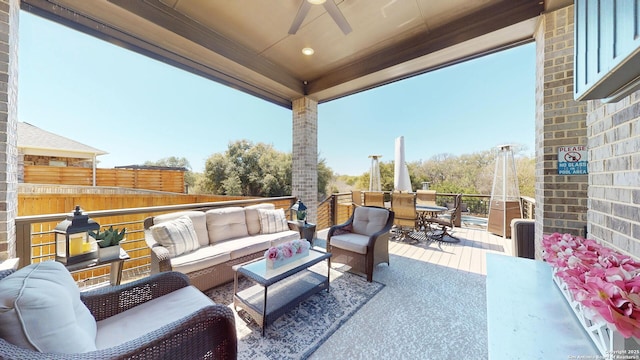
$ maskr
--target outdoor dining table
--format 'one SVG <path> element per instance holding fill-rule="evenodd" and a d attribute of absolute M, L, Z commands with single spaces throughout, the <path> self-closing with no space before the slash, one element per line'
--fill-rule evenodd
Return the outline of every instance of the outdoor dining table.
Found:
<path fill-rule="evenodd" d="M 432 205 L 416 204 L 416 211 L 417 215 L 416 228 L 409 236 L 417 240 L 428 238 L 429 227 L 429 223 L 427 221 L 429 218 L 436 217 L 440 214 L 448 210 L 448 208 L 442 206 Z"/>
<path fill-rule="evenodd" d="M 436 217 L 440 214 L 448 210 L 448 208 L 446 207 L 434 205 L 430 205 L 416 204 L 416 209 L 418 221 L 418 225 L 421 227 L 427 226 L 427 219 L 429 218 Z"/>
<path fill-rule="evenodd" d="M 437 215 L 448 210 L 448 208 L 446 207 L 434 205 L 426 205 L 416 204 L 416 210 L 419 214 L 424 215 L 429 215 L 433 217 L 437 217 Z"/>

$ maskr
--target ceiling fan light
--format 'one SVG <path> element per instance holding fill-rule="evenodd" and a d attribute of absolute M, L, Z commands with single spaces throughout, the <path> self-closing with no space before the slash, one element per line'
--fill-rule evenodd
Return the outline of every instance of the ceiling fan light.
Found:
<path fill-rule="evenodd" d="M 323 4 L 326 0 L 307 0 L 307 2 L 313 5 L 319 5 Z"/>
<path fill-rule="evenodd" d="M 305 55 L 309 56 L 314 54 L 314 49 L 309 47 L 306 47 L 302 49 L 302 53 Z"/>

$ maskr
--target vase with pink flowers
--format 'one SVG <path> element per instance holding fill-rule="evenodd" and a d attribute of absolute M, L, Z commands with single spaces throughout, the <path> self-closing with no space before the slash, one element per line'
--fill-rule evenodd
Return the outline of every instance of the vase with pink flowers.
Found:
<path fill-rule="evenodd" d="M 265 255 L 266 265 L 268 269 L 275 269 L 307 256 L 309 255 L 310 243 L 304 239 L 294 240 L 271 247 L 265 251 Z"/>
<path fill-rule="evenodd" d="M 554 233 L 543 237 L 543 259 L 552 266 L 552 277 L 580 322 L 604 357 L 619 351 L 636 351 L 640 354 L 640 293 L 640 263 L 631 257 L 617 252 L 593 240 L 565 234 Z"/>

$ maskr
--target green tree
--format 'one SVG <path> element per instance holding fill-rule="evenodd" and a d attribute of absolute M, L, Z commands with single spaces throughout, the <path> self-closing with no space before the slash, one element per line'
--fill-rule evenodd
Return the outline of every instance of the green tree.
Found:
<path fill-rule="evenodd" d="M 392 161 L 387 162 L 380 162 L 379 164 L 381 185 L 381 191 L 392 191 L 394 186 L 394 165 Z M 360 178 L 356 183 L 356 188 L 363 190 L 369 190 L 370 173 L 366 172 L 361 175 Z"/>
<path fill-rule="evenodd" d="M 168 157 L 155 161 L 147 161 L 143 164 L 146 166 L 161 166 L 165 167 L 186 168 L 187 170 L 191 170 L 191 166 L 188 160 L 184 157 L 180 157 L 170 156 L 172 157 Z"/>
<path fill-rule="evenodd" d="M 332 170 L 327 166 L 325 159 L 319 157 L 317 168 L 318 173 L 317 177 L 318 185 L 318 200 L 321 200 L 325 198 L 329 195 L 327 192 L 328 185 L 332 179 L 334 175 Z"/>
<path fill-rule="evenodd" d="M 422 188 L 422 182 L 430 182 L 430 188 L 442 193 L 491 194 L 495 169 L 495 161 L 498 148 L 457 156 L 445 153 L 436 155 L 428 160 L 415 162 L 407 164 L 413 190 Z M 513 148 L 521 195 L 533 197 L 535 190 L 535 158 L 524 155 L 525 148 L 516 144 Z M 388 191 L 393 189 L 393 162 L 380 163 L 382 190 Z M 354 189 L 369 190 L 369 173 L 367 172 L 359 176 L 354 184 Z"/>
<path fill-rule="evenodd" d="M 248 140 L 239 140 L 230 143 L 224 154 L 217 153 L 210 156 L 206 161 L 204 177 L 202 188 L 211 193 L 227 195 L 260 196 L 269 197 L 290 195 L 292 180 L 292 157 L 290 153 L 285 153 L 275 150 L 272 145 L 260 143 L 255 144 Z M 334 174 L 323 159 L 319 159 L 318 164 L 318 182 L 319 196 L 326 196 L 327 185 Z"/>

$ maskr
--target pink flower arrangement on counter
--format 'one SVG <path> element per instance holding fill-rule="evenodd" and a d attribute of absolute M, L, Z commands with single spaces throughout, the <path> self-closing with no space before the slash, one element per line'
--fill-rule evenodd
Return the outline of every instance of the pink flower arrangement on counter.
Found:
<path fill-rule="evenodd" d="M 265 259 L 272 261 L 277 261 L 287 259 L 292 257 L 297 254 L 301 254 L 309 250 L 311 245 L 308 241 L 304 239 L 298 240 L 293 240 L 270 248 L 266 250 L 265 255 Z"/>
<path fill-rule="evenodd" d="M 588 310 L 594 320 L 601 318 L 614 325 L 625 338 L 633 337 L 640 338 L 640 264 L 629 256 L 621 254 L 592 240 L 565 234 L 555 234 L 543 236 L 543 258 L 556 269 L 556 276 L 564 281 L 574 300 L 581 303 Z"/>

